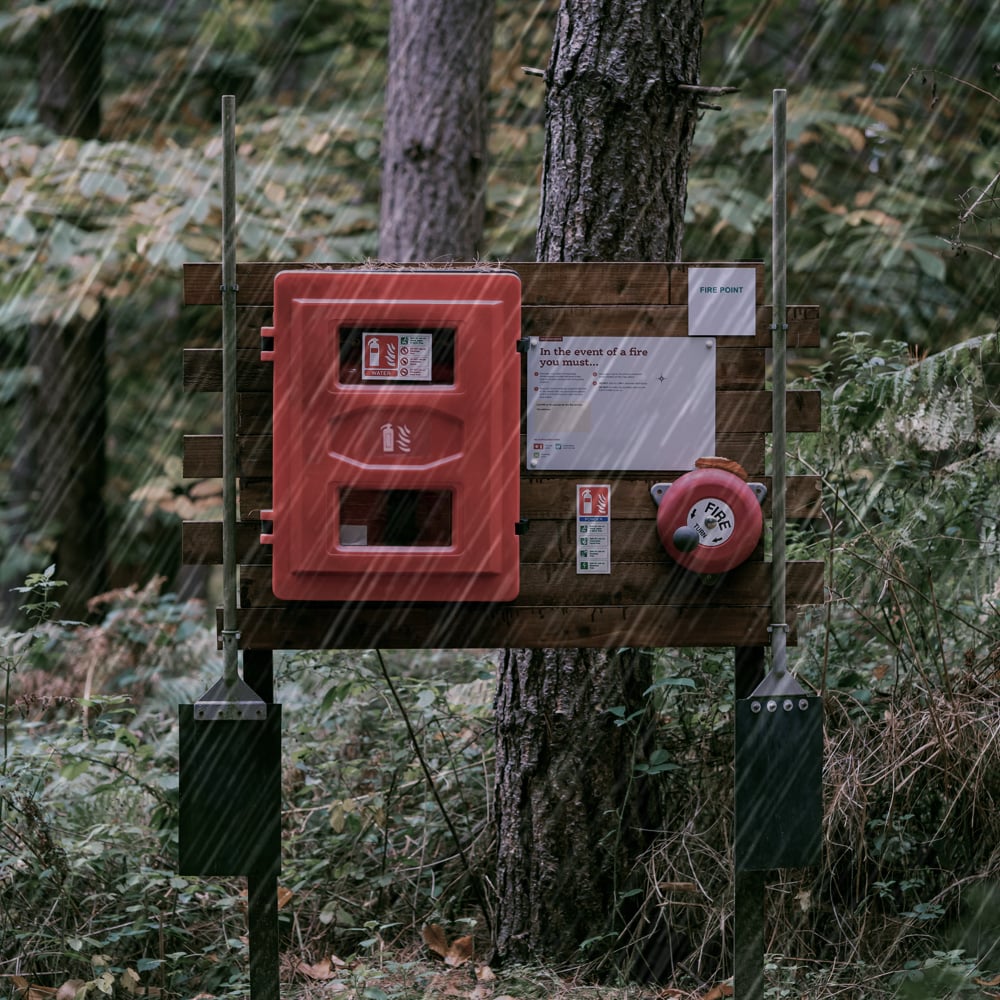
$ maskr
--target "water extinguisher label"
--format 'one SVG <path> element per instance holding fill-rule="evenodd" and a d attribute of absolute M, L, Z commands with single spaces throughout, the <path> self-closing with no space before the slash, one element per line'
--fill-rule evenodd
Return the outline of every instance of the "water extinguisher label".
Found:
<path fill-rule="evenodd" d="M 363 332 L 362 337 L 362 380 L 430 381 L 432 376 L 432 357 L 433 335 L 429 333 L 411 332 L 404 333 L 382 332 Z"/>
<path fill-rule="evenodd" d="M 611 574 L 611 558 L 610 515 L 611 493 L 610 485 L 578 484 L 576 488 L 576 553 L 578 574 Z"/>
<path fill-rule="evenodd" d="M 732 508 L 722 500 L 717 498 L 703 498 L 692 504 L 687 516 L 687 525 L 698 533 L 700 545 L 712 547 L 723 544 L 731 537 L 735 526 L 735 518 Z"/>

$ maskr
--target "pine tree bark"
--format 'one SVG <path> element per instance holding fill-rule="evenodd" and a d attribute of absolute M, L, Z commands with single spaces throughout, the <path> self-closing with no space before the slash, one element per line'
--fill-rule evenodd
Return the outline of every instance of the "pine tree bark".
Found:
<path fill-rule="evenodd" d="M 409 261 L 473 258 L 482 238 L 485 203 L 488 115 L 488 88 L 494 12 L 494 0 L 393 0 L 389 36 L 389 62 L 382 158 L 383 162 L 379 256 L 384 260 Z"/>
<path fill-rule="evenodd" d="M 696 99 L 675 86 L 699 82 L 702 0 L 563 0 L 558 16 L 551 58 L 546 77 L 546 138 L 540 218 L 535 250 L 539 260 L 676 260 L 680 257 L 691 143 L 697 119 Z"/>
<path fill-rule="evenodd" d="M 582 941 L 612 935 L 601 943 L 609 951 L 622 922 L 620 895 L 630 876 L 630 867 L 656 835 L 663 811 L 655 779 L 634 780 L 634 764 L 651 752 L 654 728 L 646 692 L 652 680 L 652 656 L 648 651 L 520 650 L 509 652 L 499 672 L 496 706 L 497 734 L 496 803 L 499 830 L 496 951 L 505 960 L 575 961 Z M 702 0 L 561 0 L 547 79 L 546 138 L 541 211 L 536 247 L 540 261 L 674 260 L 680 258 L 689 153 L 697 118 L 696 98 L 675 86 L 699 82 Z"/>

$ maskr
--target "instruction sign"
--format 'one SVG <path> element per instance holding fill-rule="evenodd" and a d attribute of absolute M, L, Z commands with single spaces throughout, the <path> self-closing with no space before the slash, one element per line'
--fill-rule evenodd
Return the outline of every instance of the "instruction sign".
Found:
<path fill-rule="evenodd" d="M 428 333 L 363 332 L 362 337 L 362 380 L 430 381 L 432 373 L 432 347 L 433 335 Z"/>
<path fill-rule="evenodd" d="M 692 469 L 698 457 L 715 453 L 715 388 L 716 354 L 714 340 L 652 337 L 558 337 L 530 339 L 527 355 L 528 382 L 526 463 L 530 471 L 564 470 L 655 471 Z"/>
<path fill-rule="evenodd" d="M 611 573 L 610 504 L 611 485 L 578 484 L 576 491 L 577 525 L 576 538 L 577 574 L 607 574 Z"/>
<path fill-rule="evenodd" d="M 688 332 L 691 337 L 741 336 L 754 337 L 756 330 L 756 272 L 754 268 L 733 266 L 729 267 L 690 267 L 688 271 Z"/>

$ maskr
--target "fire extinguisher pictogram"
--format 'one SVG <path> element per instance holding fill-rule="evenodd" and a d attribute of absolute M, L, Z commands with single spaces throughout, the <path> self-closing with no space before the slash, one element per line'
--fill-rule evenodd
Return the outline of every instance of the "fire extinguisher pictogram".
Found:
<path fill-rule="evenodd" d="M 712 457 L 697 460 L 695 471 L 684 474 L 671 484 L 656 484 L 651 491 L 659 506 L 657 514 L 657 531 L 665 550 L 677 563 L 694 572 L 709 575 L 722 573 L 735 568 L 747 560 L 757 546 L 763 531 L 761 506 L 767 490 L 762 484 L 748 483 L 746 473 L 736 462 Z"/>

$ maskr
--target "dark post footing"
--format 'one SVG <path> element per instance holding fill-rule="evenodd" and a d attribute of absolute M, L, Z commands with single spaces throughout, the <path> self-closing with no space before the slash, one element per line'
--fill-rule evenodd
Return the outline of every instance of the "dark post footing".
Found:
<path fill-rule="evenodd" d="M 759 1000 L 763 997 L 764 937 L 764 872 L 735 872 L 734 967 L 734 993 L 737 1000 Z M 734 662 L 736 699 L 748 698 L 765 675 L 765 647 L 736 647 Z"/>
<path fill-rule="evenodd" d="M 272 873 L 252 875 L 247 877 L 248 900 L 248 929 L 250 972 L 250 994 L 253 1000 L 280 1000 L 278 903 L 277 894 L 280 857 L 275 857 Z M 273 653 L 269 650 L 243 650 L 243 670 L 244 680 L 265 702 L 274 703 Z"/>
<path fill-rule="evenodd" d="M 250 996 L 255 1000 L 280 1000 L 277 878 L 276 874 L 252 875 L 247 877 L 248 897 L 248 924 L 250 976 Z"/>
<path fill-rule="evenodd" d="M 763 976 L 765 948 L 764 907 L 765 872 L 747 871 L 735 873 L 735 908 L 734 995 L 739 1000 L 761 1000 L 764 994 Z"/>

